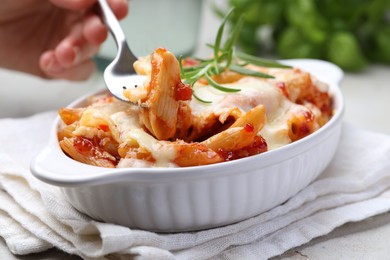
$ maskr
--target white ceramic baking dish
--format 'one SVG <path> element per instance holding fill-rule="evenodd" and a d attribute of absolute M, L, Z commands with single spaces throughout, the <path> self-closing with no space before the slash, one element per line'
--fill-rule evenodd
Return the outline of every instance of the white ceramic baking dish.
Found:
<path fill-rule="evenodd" d="M 342 124 L 342 117 L 344 106 L 342 94 L 339 88 L 339 83 L 342 78 L 342 71 L 336 66 L 325 61 L 300 59 L 302 60 L 287 60 L 283 62 L 310 72 L 329 85 L 334 100 L 335 114 L 329 122 L 316 132 L 298 141 L 272 151 L 246 158 L 212 165 L 183 168 L 133 168 L 109 169 L 92 166 L 77 162 L 64 154 L 58 144 L 57 134 L 60 117 L 55 120 L 48 145 L 42 150 L 32 162 L 31 168 L 33 175 L 43 181 L 60 187 L 68 200 L 75 208 L 97 220 L 114 223 L 134 228 L 164 232 L 171 232 L 197 230 L 230 224 L 262 213 L 286 201 L 318 177 L 330 162 L 338 146 Z M 75 107 L 84 104 L 85 96 L 69 105 Z"/>

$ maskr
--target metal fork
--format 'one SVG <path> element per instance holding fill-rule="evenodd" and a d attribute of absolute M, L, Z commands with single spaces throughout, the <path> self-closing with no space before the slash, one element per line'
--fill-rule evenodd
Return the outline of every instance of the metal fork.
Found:
<path fill-rule="evenodd" d="M 129 88 L 133 88 L 143 83 L 145 78 L 137 75 L 134 72 L 133 63 L 138 59 L 132 52 L 129 47 L 124 33 L 118 20 L 112 11 L 106 0 L 98 0 L 104 21 L 114 39 L 118 49 L 116 57 L 107 67 L 104 71 L 103 77 L 108 90 L 110 91 L 113 96 L 128 103 L 130 101 L 123 96 L 124 89 Z"/>

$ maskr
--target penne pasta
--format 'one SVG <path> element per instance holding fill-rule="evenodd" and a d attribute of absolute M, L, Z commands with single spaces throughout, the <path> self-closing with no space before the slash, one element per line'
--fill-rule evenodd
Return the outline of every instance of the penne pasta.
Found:
<path fill-rule="evenodd" d="M 313 113 L 307 110 L 301 110 L 291 115 L 291 116 L 288 121 L 289 130 L 288 134 L 290 138 L 292 141 L 296 141 L 303 138 L 316 130 L 316 127 Z"/>
<path fill-rule="evenodd" d="M 254 142 L 255 138 L 260 130 L 264 126 L 266 118 L 265 114 L 265 110 L 263 106 L 259 105 L 249 111 L 244 115 L 236 120 L 236 121 L 231 127 L 226 130 L 214 135 L 203 142 L 206 146 L 216 151 L 219 149 L 228 150 L 237 150 L 242 148 L 248 146 Z"/>
<path fill-rule="evenodd" d="M 156 138 L 166 140 L 176 137 L 176 133 L 178 129 L 178 123 L 182 121 L 182 119 L 187 117 L 188 109 L 181 109 L 179 114 L 179 108 L 182 108 L 181 104 L 183 100 L 177 97 L 178 88 L 184 88 L 180 78 L 180 69 L 178 61 L 172 53 L 160 48 L 153 53 L 151 61 L 151 79 L 144 87 L 133 89 L 129 89 L 124 92 L 126 97 L 133 101 L 134 95 L 142 104 L 140 108 L 140 119 L 142 123 Z M 142 96 L 138 94 L 139 92 L 148 93 Z M 181 124 L 182 128 L 188 124 Z M 186 129 L 179 129 L 182 131 L 186 131 Z"/>
<path fill-rule="evenodd" d="M 67 125 L 69 125 L 79 120 L 80 120 L 81 117 L 85 109 L 83 108 L 61 108 L 59 111 L 59 115 L 64 123 Z"/>
<path fill-rule="evenodd" d="M 201 143 L 176 143 L 174 145 L 177 152 L 174 160 L 173 161 L 175 164 L 181 167 L 195 166 L 212 164 L 222 162 L 224 161 L 222 157 L 216 152 L 205 145 Z"/>
<path fill-rule="evenodd" d="M 62 149 L 68 156 L 80 162 L 101 167 L 186 167 L 219 163 L 256 155 L 282 146 L 298 140 L 316 131 L 332 117 L 332 100 L 325 84 L 317 80 L 310 74 L 295 68 L 265 68 L 252 65 L 244 65 L 252 70 L 271 75 L 274 77 L 262 78 L 240 74 L 226 69 L 218 75 L 208 75 L 189 85 L 181 81 L 181 66 L 197 65 L 199 61 L 184 59 L 181 65 L 172 53 L 160 47 L 150 56 L 139 59 L 133 66 L 139 75 L 145 75 L 147 79 L 142 86 L 124 90 L 124 94 L 132 104 L 119 101 L 106 94 L 91 97 L 83 108 L 63 108 L 58 111 L 64 124 L 58 130 L 59 143 Z"/>
<path fill-rule="evenodd" d="M 103 151 L 97 147 L 92 144 L 89 140 L 85 139 L 74 139 L 76 138 L 71 139 L 65 137 L 59 143 L 64 152 L 74 159 L 80 162 L 96 166 L 111 168 L 114 168 L 116 164 L 115 158 L 107 152 Z"/>

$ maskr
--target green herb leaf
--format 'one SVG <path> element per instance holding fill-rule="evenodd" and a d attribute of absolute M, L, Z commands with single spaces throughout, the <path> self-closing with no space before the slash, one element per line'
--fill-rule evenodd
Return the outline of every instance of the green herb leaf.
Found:
<path fill-rule="evenodd" d="M 229 50 L 233 48 L 237 41 L 243 25 L 244 21 L 243 17 L 241 16 L 235 25 L 230 34 L 224 45 L 224 49 L 227 50 Z"/>
<path fill-rule="evenodd" d="M 206 73 L 205 76 L 206 79 L 211 86 L 221 91 L 226 92 L 237 92 L 241 91 L 240 89 L 228 88 L 220 84 L 219 84 L 213 80 L 209 74 L 210 73 Z"/>
<path fill-rule="evenodd" d="M 230 68 L 230 70 L 238 73 L 244 75 L 256 77 L 267 78 L 275 78 L 272 76 L 261 72 L 248 69 L 247 68 L 235 65 L 231 65 Z"/>
<path fill-rule="evenodd" d="M 228 13 L 224 18 L 217 32 L 217 33 L 214 46 L 214 57 L 218 57 L 220 49 L 223 33 L 225 25 L 229 18 L 232 13 L 233 13 L 234 9 L 231 9 Z"/>
<path fill-rule="evenodd" d="M 251 55 L 244 53 L 236 53 L 236 56 L 240 59 L 251 64 L 258 66 L 268 67 L 277 68 L 291 68 L 291 66 L 285 65 L 273 60 L 272 60 L 261 58 Z"/>
<path fill-rule="evenodd" d="M 222 46 L 222 40 L 225 25 L 235 9 L 231 9 L 224 18 L 217 32 L 214 44 L 208 44 L 208 46 L 214 50 L 214 56 L 210 59 L 194 59 L 197 61 L 197 65 L 186 67 L 180 64 L 180 72 L 182 80 L 193 88 L 195 83 L 201 78 L 205 78 L 209 85 L 221 91 L 230 93 L 239 92 L 241 89 L 230 88 L 216 82 L 213 78 L 214 75 L 218 75 L 227 70 L 229 70 L 244 75 L 265 78 L 273 78 L 273 76 L 244 67 L 250 64 L 265 67 L 290 68 L 290 67 L 274 61 L 257 57 L 242 53 L 235 53 L 235 45 L 238 39 L 244 20 L 242 16 L 238 21 L 227 38 L 224 44 Z M 198 100 L 205 103 L 211 103 L 211 101 L 204 100 L 197 96 L 193 89 L 193 96 Z M 180 58 L 178 62 L 182 63 L 182 58 Z"/>
<path fill-rule="evenodd" d="M 183 58 L 181 55 L 178 59 L 180 70 L 180 77 L 183 78 L 185 77 L 185 71 L 183 67 L 182 60 L 183 62 Z"/>
<path fill-rule="evenodd" d="M 196 95 L 194 91 L 193 90 L 193 94 L 194 98 L 203 103 L 212 103 L 212 101 L 205 100 Z"/>

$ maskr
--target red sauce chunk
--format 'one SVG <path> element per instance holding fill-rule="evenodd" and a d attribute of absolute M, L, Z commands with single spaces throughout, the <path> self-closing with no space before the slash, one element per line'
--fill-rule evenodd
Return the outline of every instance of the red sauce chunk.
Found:
<path fill-rule="evenodd" d="M 199 64 L 199 61 L 191 58 L 186 58 L 182 60 L 182 65 L 185 67 L 190 67 L 195 66 Z"/>
<path fill-rule="evenodd" d="M 280 90 L 285 97 L 288 98 L 289 98 L 289 94 L 286 86 L 284 82 L 277 82 L 276 85 Z"/>
<path fill-rule="evenodd" d="M 299 120 L 295 122 L 291 125 L 291 129 L 294 136 L 291 140 L 295 141 L 304 137 L 310 134 L 312 130 L 312 125 L 314 121 L 315 117 L 313 113 L 310 111 L 304 110 L 306 111 L 301 111 L 301 117 L 302 119 L 302 115 L 304 120 Z"/>
<path fill-rule="evenodd" d="M 191 100 L 192 94 L 192 90 L 189 84 L 185 84 L 181 82 L 177 84 L 175 90 L 176 90 L 175 95 L 175 99 L 178 101 L 182 101 Z"/>
<path fill-rule="evenodd" d="M 265 139 L 260 136 L 255 136 L 253 141 L 252 144 L 237 150 L 229 151 L 228 151 L 221 149 L 218 150 L 218 154 L 226 161 L 229 161 L 238 159 L 258 154 L 268 151 L 268 147 L 266 142 Z"/>
<path fill-rule="evenodd" d="M 109 126 L 105 124 L 100 124 L 99 127 L 99 129 L 104 130 L 102 131 L 107 132 L 109 130 Z"/>
<path fill-rule="evenodd" d="M 304 123 L 300 125 L 298 130 L 297 130 L 299 139 L 304 137 L 310 134 L 310 126 L 309 128 L 308 124 Z"/>
<path fill-rule="evenodd" d="M 248 123 L 244 126 L 244 130 L 249 133 L 253 132 L 254 130 L 254 126 L 252 124 Z"/>
<path fill-rule="evenodd" d="M 304 111 L 302 112 L 304 117 L 305 117 L 306 121 L 307 122 L 309 123 L 314 121 L 314 114 L 310 111 Z"/>
<path fill-rule="evenodd" d="M 82 137 L 78 136 L 80 137 L 76 137 L 74 141 L 74 147 L 81 153 L 90 153 L 94 147 L 92 140 Z"/>

